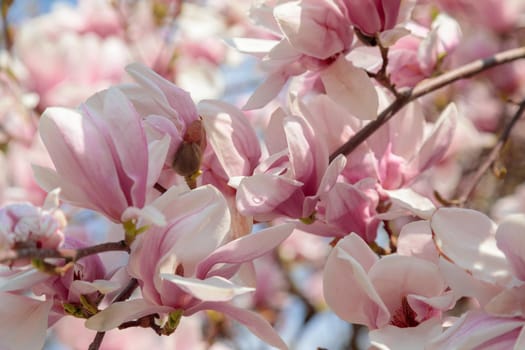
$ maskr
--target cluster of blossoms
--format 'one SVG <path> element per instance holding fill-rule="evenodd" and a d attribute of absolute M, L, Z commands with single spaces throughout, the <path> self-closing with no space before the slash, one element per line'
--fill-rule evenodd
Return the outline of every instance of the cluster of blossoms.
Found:
<path fill-rule="evenodd" d="M 236 3 L 211 2 L 205 7 L 191 1 L 79 1 L 78 8 L 62 7 L 5 36 L 0 88 L 8 93 L 0 98 L 0 265 L 0 349 L 41 349 L 50 333 L 74 347 L 86 347 L 94 336 L 90 349 L 110 347 L 120 335 L 144 337 L 146 346 L 205 349 L 253 348 L 262 342 L 277 348 L 342 348 L 356 342 L 379 349 L 493 349 L 525 347 L 524 266 L 525 199 L 522 192 L 524 132 L 518 121 L 525 109 L 525 43 L 525 5 L 521 1 L 461 0 L 257 0 L 249 8 L 249 17 L 258 27 L 251 27 Z M 233 49 L 256 56 L 266 77 L 249 96 L 230 103 L 215 99 L 224 94 L 219 69 L 226 66 Z M 322 328 L 327 308 L 339 317 L 339 331 L 327 337 L 312 337 Z M 82 319 L 91 333 L 74 337 L 73 318 Z M 492 165 L 495 175 L 507 175 L 505 182 L 482 174 Z M 358 324 L 369 329 L 363 339 Z M 209 38 L 220 35 L 224 42 Z"/>

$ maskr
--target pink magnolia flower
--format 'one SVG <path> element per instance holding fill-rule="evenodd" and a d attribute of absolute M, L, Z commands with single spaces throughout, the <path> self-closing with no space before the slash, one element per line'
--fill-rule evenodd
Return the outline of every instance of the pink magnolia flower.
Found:
<path fill-rule="evenodd" d="M 302 74 L 308 70 L 317 71 L 328 67 L 335 59 L 338 54 L 343 53 L 349 49 L 352 43 L 353 37 L 349 21 L 346 15 L 344 7 L 339 1 L 329 0 L 302 0 L 298 1 L 286 1 L 275 4 L 269 1 L 263 2 L 253 9 L 251 13 L 254 18 L 281 38 L 276 40 L 266 39 L 234 39 L 234 46 L 242 52 L 249 53 L 262 58 L 262 69 L 270 74 L 249 99 L 244 108 L 249 109 L 261 108 L 276 96 L 290 77 Z M 273 17 L 269 18 L 267 14 L 268 8 L 272 9 Z"/>
<path fill-rule="evenodd" d="M 199 120 L 197 109 L 189 93 L 159 75 L 149 68 L 139 63 L 134 63 L 126 67 L 127 72 L 133 77 L 137 84 L 129 85 L 122 85 L 119 87 L 130 101 L 140 117 L 145 121 L 148 140 L 162 139 L 165 135 L 169 135 L 170 139 L 168 153 L 166 159 L 166 164 L 170 169 L 176 157 L 177 152 L 187 136 L 186 132 L 191 125 Z"/>
<path fill-rule="evenodd" d="M 482 213 L 473 210 L 450 208 L 440 208 L 432 217 L 431 224 L 436 243 L 442 255 L 446 257 L 449 263 L 443 263 L 446 270 L 445 276 L 449 279 L 452 290 L 460 296 L 467 296 L 476 298 L 480 305 L 490 312 L 499 315 L 506 314 L 506 310 L 501 310 L 501 300 L 512 297 L 512 289 L 517 288 L 525 288 L 525 274 L 524 265 L 525 255 L 521 247 L 521 233 L 525 225 L 525 217 L 521 215 L 512 215 L 507 217 L 498 225 Z M 465 274 L 466 278 L 459 278 Z M 460 241 L 455 237 L 461 237 Z M 510 312 L 514 315 L 515 310 Z"/>
<path fill-rule="evenodd" d="M 469 311 L 458 320 L 439 338 L 432 343 L 431 349 L 454 348 L 476 349 L 507 348 L 519 349 L 523 346 L 525 318 L 525 298 L 525 253 L 523 241 L 523 234 L 525 227 L 525 216 L 521 214 L 508 216 L 498 225 L 482 213 L 473 210 L 453 208 L 441 208 L 432 216 L 431 225 L 435 241 L 441 255 L 447 259 L 440 260 L 440 266 L 447 281 L 456 297 L 470 297 L 475 299 L 481 309 Z"/>
<path fill-rule="evenodd" d="M 73 107 L 98 90 L 105 88 L 110 84 L 120 82 L 123 76 L 122 67 L 129 61 L 131 54 L 124 41 L 117 37 L 121 27 L 118 16 L 106 2 L 98 1 L 82 1 L 78 9 L 65 6 L 57 7 L 55 11 L 23 22 L 16 34 L 13 47 L 30 74 L 22 81 L 26 87 L 39 95 L 40 101 L 39 106 L 42 110 L 47 107 L 57 105 Z M 101 60 L 106 63 L 101 65 Z"/>
<path fill-rule="evenodd" d="M 333 311 L 341 318 L 351 323 L 367 325 L 371 329 L 370 337 L 373 344 L 381 344 L 392 349 L 419 349 L 422 344 L 441 333 L 441 312 L 451 307 L 454 301 L 451 293 L 446 292 L 447 285 L 437 265 L 419 258 L 394 254 L 379 258 L 358 235 L 352 234 L 340 240 L 329 255 L 324 272 L 324 293 L 326 301 Z"/>
<path fill-rule="evenodd" d="M 525 330 L 524 332 L 525 319 L 514 317 L 501 317 L 495 316 L 485 313 L 480 310 L 472 310 L 467 312 L 450 327 L 438 337 L 431 340 L 427 345 L 426 349 L 432 350 L 451 349 L 474 349 L 478 350 L 501 349 L 512 349 L 517 350 L 525 347 Z"/>
<path fill-rule="evenodd" d="M 234 106 L 221 101 L 205 100 L 198 103 L 198 109 L 206 135 L 207 145 L 203 155 L 201 170 L 202 170 L 201 183 L 206 184 L 211 184 L 220 189 L 223 194 L 235 195 L 234 189 L 227 185 L 230 178 L 238 176 L 248 176 L 252 174 L 260 159 L 261 153 L 258 137 L 246 116 Z"/>
<path fill-rule="evenodd" d="M 28 349 L 41 349 L 44 345 L 47 327 L 47 319 L 49 311 L 52 305 L 52 301 L 43 301 L 37 300 L 21 295 L 10 293 L 0 292 L 0 300 L 2 300 L 2 307 L 0 310 L 0 348 L 5 349 L 15 349 L 19 348 Z"/>
<path fill-rule="evenodd" d="M 114 291 L 121 287 L 119 283 L 105 280 L 108 276 L 104 265 L 98 255 L 90 255 L 75 262 L 73 267 L 69 268 L 63 275 L 48 276 L 48 278 L 41 282 L 32 286 L 31 290 L 38 296 L 42 296 L 47 300 L 53 300 L 53 305 L 49 314 L 48 323 L 50 327 L 63 316 L 72 315 L 76 317 L 88 318 L 92 314 L 84 308 L 84 303 L 80 301 L 82 297 L 95 308 L 98 306 L 104 295 Z M 87 242 L 83 242 L 67 236 L 65 242 L 62 248 L 67 249 L 76 249 L 85 247 Z"/>
<path fill-rule="evenodd" d="M 441 13 L 436 18 L 429 29 L 415 24 L 410 24 L 411 34 L 400 39 L 390 48 L 388 57 L 389 61 L 387 71 L 390 76 L 391 81 L 399 87 L 404 86 L 414 86 L 422 80 L 431 76 L 439 66 L 443 59 L 458 46 L 461 35 L 461 31 L 458 23 L 450 17 Z"/>
<path fill-rule="evenodd" d="M 378 38 L 382 45 L 386 47 L 391 46 L 397 39 L 409 33 L 406 29 L 401 26 L 410 18 L 411 13 L 416 1 L 412 0 L 342 0 L 346 8 L 349 19 L 357 30 L 366 37 L 371 38 L 366 40 L 374 43 Z"/>
<path fill-rule="evenodd" d="M 260 163 L 252 176 L 242 178 L 237 188 L 237 206 L 242 214 L 254 216 L 258 220 L 268 220 L 280 216 L 285 216 L 293 218 L 305 218 L 310 216 L 314 211 L 321 180 L 328 166 L 328 157 L 327 150 L 322 143 L 316 139 L 314 131 L 304 118 L 293 116 L 285 116 L 282 111 L 277 111 L 274 115 L 267 131 L 268 138 L 267 143 L 271 155 Z"/>
<path fill-rule="evenodd" d="M 357 28 L 364 34 L 371 36 L 380 32 L 391 29 L 397 24 L 399 11 L 400 10 L 401 0 L 343 0 L 348 10 L 348 15 L 353 25 Z"/>
<path fill-rule="evenodd" d="M 66 220 L 62 211 L 58 209 L 58 191 L 53 191 L 48 197 L 43 209 L 28 203 L 12 204 L 0 209 L 0 255 L 4 258 L 9 257 L 9 251 L 14 249 L 29 248 L 47 248 L 52 249 L 57 248 L 62 245 L 64 238 L 63 230 L 66 224 Z M 24 260 L 15 261 L 15 266 L 22 266 L 28 264 L 29 260 Z"/>
<path fill-rule="evenodd" d="M 232 240 L 231 219 L 226 202 L 218 190 L 211 186 L 204 186 L 179 195 L 163 209 L 169 224 L 162 228 L 155 228 L 139 236 L 133 245 L 128 270 L 140 283 L 143 298 L 113 304 L 87 321 L 87 328 L 99 330 L 107 330 L 118 326 L 123 322 L 143 316 L 157 313 L 161 315 L 179 312 L 185 317 L 202 310 L 213 310 L 223 313 L 247 326 L 252 332 L 271 345 L 281 348 L 287 347 L 267 322 L 255 313 L 234 306 L 231 301 L 235 296 L 253 291 L 251 284 L 254 276 L 244 273 L 240 266 L 268 252 L 285 239 L 292 232 L 292 225 L 288 224 L 274 227 L 256 233 Z"/>
<path fill-rule="evenodd" d="M 372 177 L 378 179 L 382 188 L 390 190 L 409 186 L 416 178 L 439 161 L 445 154 L 450 144 L 456 126 L 457 112 L 455 105 L 451 104 L 444 110 L 434 124 L 426 123 L 421 106 L 417 103 L 413 103 L 400 112 L 396 119 L 386 123 L 384 127 L 372 136 L 354 152 L 348 156 L 348 165 L 342 174 L 352 183 L 366 177 Z M 404 137 L 406 130 L 410 130 L 412 137 Z"/>
<path fill-rule="evenodd" d="M 37 180 L 44 189 L 51 190 L 58 187 L 62 188 L 62 198 L 74 205 L 95 210 L 105 215 L 112 220 L 118 222 L 127 219 L 122 216 L 128 207 L 143 208 L 146 204 L 146 196 L 158 177 L 165 158 L 168 139 L 163 139 L 149 148 L 140 115 L 123 93 L 119 89 L 111 88 L 109 90 L 96 94 L 77 110 L 61 108 L 50 108 L 45 111 L 40 122 L 40 135 L 52 159 L 56 170 L 35 166 L 34 169 Z"/>

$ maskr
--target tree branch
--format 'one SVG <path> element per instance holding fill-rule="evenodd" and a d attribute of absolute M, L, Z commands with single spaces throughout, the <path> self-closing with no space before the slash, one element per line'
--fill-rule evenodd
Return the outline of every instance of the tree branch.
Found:
<path fill-rule="evenodd" d="M 133 292 L 139 285 L 137 279 L 132 278 L 126 286 L 116 297 L 113 301 L 113 303 L 123 301 L 129 298 Z M 100 347 L 104 337 L 105 337 L 106 332 L 97 332 L 95 338 L 89 346 L 88 350 L 98 350 Z"/>
<path fill-rule="evenodd" d="M 525 110 L 525 99 L 519 104 L 519 108 L 510 121 L 505 127 L 500 135 L 496 144 L 490 153 L 469 181 L 462 193 L 457 200 L 450 201 L 450 203 L 463 207 L 470 197 L 481 179 L 490 166 L 497 160 L 499 154 L 509 137 L 512 129 L 523 114 Z"/>
<path fill-rule="evenodd" d="M 127 251 L 129 254 L 129 247 L 124 240 L 116 242 L 109 242 L 77 249 L 39 249 L 35 247 L 18 249 L 13 251 L 13 254 L 8 255 L 0 260 L 0 263 L 6 263 L 15 260 L 27 258 L 39 259 L 52 258 L 62 258 L 68 261 L 76 261 L 87 256 L 104 252 L 113 251 Z"/>
<path fill-rule="evenodd" d="M 347 155 L 357 148 L 363 142 L 384 124 L 389 120 L 400 110 L 410 102 L 429 93 L 462 79 L 468 78 L 494 67 L 520 59 L 525 58 L 525 47 L 521 47 L 497 53 L 493 56 L 477 60 L 436 77 L 421 82 L 412 89 L 404 89 L 399 92 L 399 96 L 374 120 L 369 123 L 355 134 L 344 144 L 331 154 L 329 160 L 331 161 L 336 158 L 339 154 Z"/>

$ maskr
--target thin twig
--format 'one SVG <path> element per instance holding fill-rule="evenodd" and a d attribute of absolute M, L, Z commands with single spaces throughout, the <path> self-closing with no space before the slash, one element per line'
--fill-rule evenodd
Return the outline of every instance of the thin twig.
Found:
<path fill-rule="evenodd" d="M 12 34 L 9 27 L 8 18 L 8 13 L 11 5 L 13 4 L 14 0 L 3 0 L 1 6 L 1 17 L 2 19 L 3 29 L 2 33 L 4 41 L 4 48 L 8 51 L 10 51 L 13 45 L 13 41 Z"/>
<path fill-rule="evenodd" d="M 412 90 L 408 89 L 399 92 L 399 95 L 376 119 L 369 123 L 350 138 L 349 140 L 330 155 L 330 162 L 340 154 L 348 155 L 399 111 L 410 102 L 429 93 L 439 89 L 456 81 L 467 78 L 485 71 L 491 68 L 520 59 L 525 58 L 525 47 L 521 47 L 514 49 L 504 51 L 487 58 L 477 60 L 436 77 L 424 81 L 415 86 Z"/>
<path fill-rule="evenodd" d="M 277 251 L 275 255 L 277 264 L 278 264 L 289 287 L 289 293 L 299 298 L 306 308 L 306 313 L 305 317 L 304 322 L 305 323 L 313 317 L 317 311 L 316 307 L 311 302 L 304 294 L 291 275 L 291 264 L 283 259 Z"/>
<path fill-rule="evenodd" d="M 105 332 L 97 332 L 95 337 L 93 341 L 89 346 L 88 350 L 97 350 L 99 349 L 105 335 Z"/>
<path fill-rule="evenodd" d="M 154 188 L 162 194 L 166 192 L 167 190 L 166 188 L 161 185 L 157 182 L 154 184 Z"/>
<path fill-rule="evenodd" d="M 128 299 L 134 291 L 139 285 L 138 281 L 136 278 L 132 278 L 123 290 L 117 295 L 113 301 L 113 303 L 123 301 Z"/>
<path fill-rule="evenodd" d="M 113 302 L 118 302 L 123 301 L 129 298 L 133 292 L 139 285 L 137 279 L 132 278 L 126 286 L 116 297 Z M 95 338 L 89 346 L 88 350 L 98 350 L 100 347 L 106 332 L 97 332 Z"/>
<path fill-rule="evenodd" d="M 476 172 L 469 181 L 463 192 L 458 199 L 452 202 L 461 207 L 463 207 L 470 197 L 483 176 L 489 168 L 497 159 L 501 150 L 508 139 L 513 128 L 525 111 L 525 99 L 519 104 L 519 108 L 510 121 L 505 127 L 500 135 L 496 144 L 488 156 L 478 168 Z"/>
<path fill-rule="evenodd" d="M 15 250 L 12 255 L 0 260 L 0 263 L 4 263 L 20 259 L 34 258 L 34 259 L 57 258 L 62 258 L 68 261 L 76 261 L 87 256 L 104 252 L 113 251 L 125 251 L 129 252 L 129 247 L 124 240 L 120 241 L 114 242 L 109 242 L 77 249 L 41 249 L 34 247 Z"/>

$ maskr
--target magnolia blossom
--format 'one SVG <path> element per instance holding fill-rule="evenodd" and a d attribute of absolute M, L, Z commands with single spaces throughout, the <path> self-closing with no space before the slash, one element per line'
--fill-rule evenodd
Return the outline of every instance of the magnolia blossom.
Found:
<path fill-rule="evenodd" d="M 330 0 L 301 0 L 297 1 L 286 1 L 274 4 L 270 1 L 263 2 L 252 9 L 251 15 L 257 21 L 281 37 L 281 40 L 261 39 L 234 39 L 234 46 L 242 52 L 250 53 L 262 58 L 262 69 L 269 72 L 269 76 L 250 98 L 244 108 L 249 109 L 261 108 L 277 95 L 290 77 L 299 75 L 307 71 L 317 71 L 326 68 L 334 61 L 338 54 L 346 52 L 352 44 L 353 36 L 348 18 L 342 5 L 338 1 Z M 269 18 L 266 13 L 270 5 L 273 11 L 273 17 Z"/>
<path fill-rule="evenodd" d="M 349 18 L 356 29 L 366 36 L 373 38 L 378 34 L 382 45 L 389 46 L 400 37 L 407 34 L 406 29 L 401 28 L 400 24 L 408 19 L 415 4 L 415 0 L 343 0 L 344 5 L 346 6 Z"/>
<path fill-rule="evenodd" d="M 327 150 L 324 145 L 316 140 L 314 131 L 304 118 L 293 116 L 286 116 L 283 111 L 277 110 L 274 114 L 270 123 L 267 144 L 271 155 L 259 164 L 252 176 L 244 177 L 239 183 L 237 195 L 237 205 L 241 213 L 254 216 L 258 220 L 266 220 L 284 215 L 293 218 L 304 218 L 310 216 L 314 211 L 318 192 L 323 175 L 327 168 L 328 158 Z"/>
<path fill-rule="evenodd" d="M 436 341 L 436 349 L 445 345 L 466 348 L 485 348 L 504 344 L 518 350 L 523 344 L 523 327 L 525 320 L 523 292 L 525 291 L 525 252 L 523 248 L 523 234 L 525 227 L 525 217 L 521 215 L 513 215 L 506 217 L 498 226 L 482 213 L 466 209 L 444 208 L 437 211 L 432 217 L 431 224 L 436 243 L 442 255 L 448 259 L 440 262 L 442 271 L 454 294 L 458 297 L 464 296 L 475 298 L 481 309 L 468 312 Z M 491 332 L 483 332 L 489 328 Z"/>
<path fill-rule="evenodd" d="M 191 124 L 199 120 L 197 109 L 189 93 L 159 75 L 152 70 L 141 64 L 135 63 L 126 67 L 127 71 L 137 83 L 132 85 L 122 85 L 120 88 L 126 96 L 130 100 L 141 119 L 145 121 L 147 135 L 149 140 L 161 139 L 167 134 L 170 139 L 168 153 L 166 159 L 166 165 L 171 168 L 179 149 L 184 143 L 187 136 L 186 133 Z"/>
<path fill-rule="evenodd" d="M 41 349 L 44 345 L 47 326 L 47 319 L 49 311 L 52 305 L 52 301 L 42 301 L 29 298 L 18 294 L 10 293 L 0 292 L 0 296 L 3 306 L 0 312 L 0 347 L 6 349 L 14 349 L 18 348 L 31 349 Z"/>
<path fill-rule="evenodd" d="M 39 131 L 43 141 L 52 159 L 56 170 L 34 166 L 35 174 L 38 182 L 44 189 L 49 190 L 60 187 L 62 191 L 62 198 L 74 205 L 95 210 L 105 215 L 113 221 L 125 221 L 124 213 L 129 207 L 143 208 L 146 204 L 146 195 L 159 176 L 166 154 L 169 138 L 164 138 L 154 144 L 148 144 L 140 115 L 123 93 L 114 87 L 93 96 L 77 110 L 61 108 L 48 108 L 41 118 Z"/>
<path fill-rule="evenodd" d="M 376 1 L 364 0 L 346 0 L 344 2 L 348 10 L 348 15 L 353 25 L 357 28 L 364 34 L 372 36 L 377 33 L 387 30 L 392 29 L 397 23 L 401 2 L 401 0 L 380 0 Z"/>
<path fill-rule="evenodd" d="M 324 295 L 329 306 L 339 317 L 349 322 L 366 325 L 371 331 L 370 336 L 372 343 L 391 349 L 416 349 L 441 333 L 441 316 L 443 311 L 452 307 L 454 302 L 453 295 L 446 291 L 447 285 L 437 265 L 419 258 L 394 254 L 380 258 L 374 253 L 358 235 L 352 234 L 340 240 L 329 255 L 324 272 Z"/>
<path fill-rule="evenodd" d="M 287 347 L 266 321 L 256 314 L 235 306 L 231 301 L 235 296 L 253 291 L 252 283 L 254 276 L 250 273 L 249 262 L 268 252 L 284 240 L 293 231 L 290 224 L 273 227 L 254 234 L 231 240 L 235 233 L 231 231 L 231 219 L 226 202 L 218 190 L 210 186 L 204 186 L 179 195 L 173 190 L 164 194 L 178 196 L 167 206 L 162 208 L 168 222 L 167 227 L 155 228 L 139 236 L 133 245 L 128 270 L 140 283 L 143 298 L 113 304 L 87 321 L 88 328 L 99 330 L 106 330 L 116 327 L 126 321 L 152 314 L 188 316 L 202 310 L 214 310 L 223 313 L 245 325 L 255 334 L 268 343 L 279 348 Z"/>
<path fill-rule="evenodd" d="M 64 240 L 64 235 L 63 230 L 66 224 L 66 220 L 62 211 L 58 209 L 58 190 L 49 194 L 43 209 L 28 203 L 12 204 L 0 209 L 0 257 L 4 258 L 9 257 L 9 251 L 14 249 L 25 248 L 37 248 L 52 249 L 61 246 Z M 29 260 L 17 260 L 15 264 L 18 266 L 28 264 Z"/>
<path fill-rule="evenodd" d="M 430 29 L 414 24 L 409 25 L 412 34 L 399 39 L 390 49 L 388 57 L 389 61 L 387 71 L 390 76 L 391 81 L 398 87 L 405 86 L 413 86 L 425 78 L 430 77 L 439 66 L 443 59 L 458 46 L 461 35 L 461 31 L 458 23 L 450 17 L 440 13 L 432 23 Z"/>
<path fill-rule="evenodd" d="M 29 72 L 23 81 L 25 86 L 40 96 L 40 108 L 56 105 L 73 107 L 98 90 L 121 81 L 123 76 L 122 67 L 129 61 L 131 54 L 125 43 L 118 36 L 121 32 L 121 25 L 117 13 L 104 1 L 97 0 L 93 1 L 80 1 L 78 9 L 62 5 L 45 15 L 23 22 L 15 36 L 15 51 Z"/>

